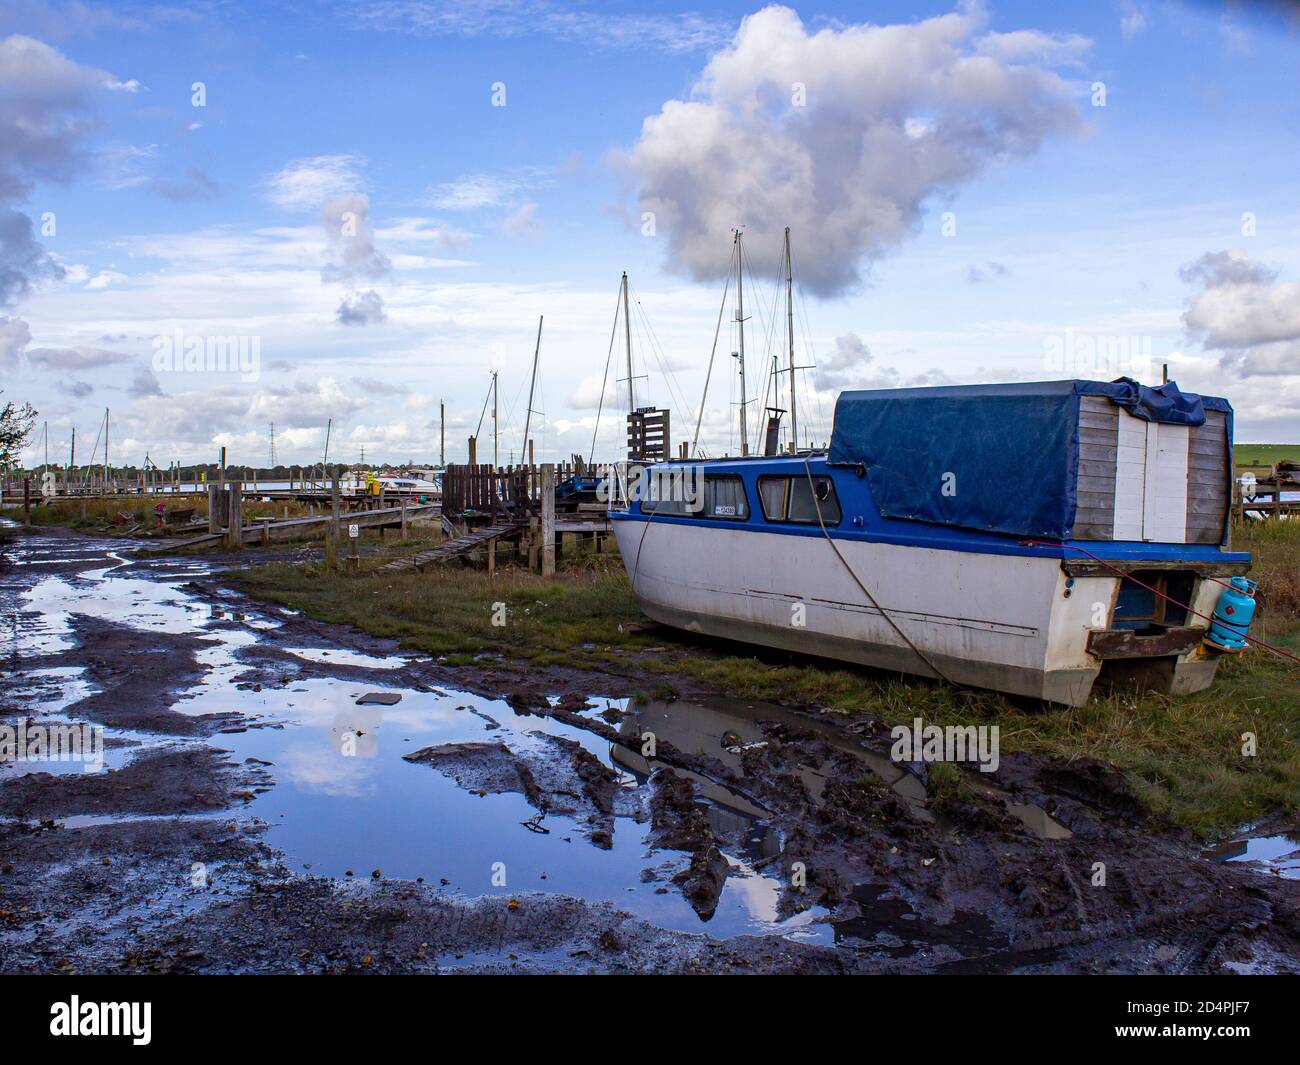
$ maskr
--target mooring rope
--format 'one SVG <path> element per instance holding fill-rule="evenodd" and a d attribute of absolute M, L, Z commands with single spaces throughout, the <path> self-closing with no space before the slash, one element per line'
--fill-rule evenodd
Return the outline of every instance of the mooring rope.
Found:
<path fill-rule="evenodd" d="M 886 619 L 894 630 L 907 645 L 939 678 L 955 688 L 963 688 L 964 686 L 952 680 L 923 652 L 915 644 L 895 621 L 889 612 L 881 606 L 841 553 L 827 529 L 811 472 L 809 459 L 805 456 L 803 460 L 810 490 L 817 513 L 819 525 L 824 536 L 836 556 L 875 609 Z"/>

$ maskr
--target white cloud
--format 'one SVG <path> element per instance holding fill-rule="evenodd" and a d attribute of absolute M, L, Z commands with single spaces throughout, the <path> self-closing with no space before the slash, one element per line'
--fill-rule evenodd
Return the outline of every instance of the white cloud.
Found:
<path fill-rule="evenodd" d="M 99 183 L 111 192 L 143 186 L 151 179 L 142 167 L 144 163 L 155 158 L 157 154 L 157 145 L 112 144 L 102 147 L 97 154 L 100 173 Z"/>
<path fill-rule="evenodd" d="M 1121 5 L 1121 20 L 1120 25 L 1122 38 L 1126 41 L 1130 40 L 1145 30 L 1147 26 L 1145 14 L 1132 0 L 1126 0 Z"/>
<path fill-rule="evenodd" d="M 1075 34 L 1050 34 L 1035 30 L 1021 30 L 1004 33 L 988 33 L 975 42 L 976 51 L 980 54 L 989 56 L 1001 63 L 1012 63 L 1024 60 L 1032 60 L 1050 64 L 1079 65 L 1092 44 L 1089 38 Z"/>
<path fill-rule="evenodd" d="M 128 276 L 116 271 L 107 270 L 98 273 L 85 282 L 86 289 L 102 289 L 114 284 L 128 280 Z"/>
<path fill-rule="evenodd" d="M 531 202 L 526 202 L 511 212 L 502 220 L 502 230 L 507 236 L 514 237 L 533 236 L 541 233 L 543 226 L 537 216 L 538 204 Z"/>
<path fill-rule="evenodd" d="M 644 122 L 638 142 L 618 158 L 635 179 L 640 212 L 653 212 L 659 234 L 668 240 L 668 267 L 704 281 L 726 273 L 731 228 L 743 224 L 752 265 L 761 274 L 774 273 L 780 261 L 782 228 L 790 224 L 803 283 L 817 294 L 834 294 L 856 285 L 862 268 L 917 230 L 927 199 L 969 181 L 994 161 L 1033 153 L 1046 138 L 1080 129 L 1081 121 L 1067 82 L 1042 64 L 1075 61 L 1087 43 L 1082 37 L 1059 38 L 1033 31 L 981 35 L 986 16 L 976 7 L 910 24 L 881 26 L 855 25 L 809 33 L 791 9 L 771 6 L 745 19 L 730 46 L 712 56 L 687 100 L 671 100 Z"/>
<path fill-rule="evenodd" d="M 1206 349 L 1222 352 L 1221 365 L 1244 376 L 1300 374 L 1300 283 L 1278 282 L 1276 272 L 1252 260 L 1242 251 L 1223 251 L 1205 254 L 1179 271 L 1184 281 L 1201 283 L 1202 289 L 1191 298 L 1183 320 L 1189 334 L 1200 341 Z"/>
<path fill-rule="evenodd" d="M 10 371 L 17 369 L 19 357 L 31 339 L 30 329 L 27 322 L 19 318 L 11 318 L 0 316 L 0 368 Z"/>
<path fill-rule="evenodd" d="M 96 91 L 113 78 L 106 72 L 77 64 L 41 42 L 20 34 L 0 39 L 0 307 L 12 305 L 26 298 L 43 280 L 62 277 L 62 268 L 36 239 L 32 220 L 12 207 L 26 200 L 37 181 L 66 182 L 86 165 L 85 145 L 94 124 Z"/>
<path fill-rule="evenodd" d="M 508 172 L 495 174 L 482 172 L 468 173 L 452 181 L 430 188 L 426 194 L 429 205 L 442 210 L 469 210 L 510 204 L 528 190 L 548 186 L 554 182 L 552 171 L 545 167 L 524 167 Z"/>
<path fill-rule="evenodd" d="M 317 209 L 328 200 L 361 190 L 365 185 L 359 173 L 366 163 L 362 157 L 350 154 L 332 154 L 296 159 L 265 179 L 264 188 L 267 199 L 275 205 L 292 210 L 308 210 Z"/>
<path fill-rule="evenodd" d="M 933 369 L 906 377 L 893 367 L 877 365 L 868 347 L 857 334 L 851 333 L 836 337 L 834 351 L 819 358 L 813 376 L 813 385 L 819 392 L 828 393 L 827 400 L 833 402 L 834 394 L 847 389 L 870 389 L 926 386 L 950 383 L 950 379 L 943 372 Z"/>
<path fill-rule="evenodd" d="M 28 349 L 27 354 L 28 361 L 35 366 L 51 370 L 60 370 L 76 372 L 130 361 L 130 356 L 125 353 L 84 346 L 65 348 L 42 347 Z"/>
<path fill-rule="evenodd" d="M 677 54 L 715 46 L 729 33 L 731 23 L 694 13 L 660 14 L 621 14 L 608 10 L 587 10 L 565 6 L 550 0 L 374 0 L 347 8 L 347 16 L 360 28 L 403 31 L 422 36 L 488 36 L 510 38 L 539 35 L 577 42 L 590 49 L 654 49 Z"/>
<path fill-rule="evenodd" d="M 501 204 L 515 194 L 519 187 L 518 181 L 486 174 L 470 174 L 431 189 L 428 196 L 430 205 L 444 210 L 466 210 Z"/>
<path fill-rule="evenodd" d="M 151 368 L 138 366 L 134 369 L 132 381 L 127 391 L 131 395 L 138 398 L 161 397 L 165 394 L 156 375 Z"/>
<path fill-rule="evenodd" d="M 383 299 L 374 289 L 363 292 L 351 294 L 344 297 L 336 312 L 336 318 L 340 325 L 363 326 L 383 323 L 386 319 Z"/>
<path fill-rule="evenodd" d="M 367 195 L 353 194 L 329 200 L 322 208 L 322 224 L 326 236 L 328 260 L 322 270 L 322 280 L 328 282 L 383 278 L 391 272 L 391 262 L 376 246 L 375 233 L 369 219 L 369 201 Z"/>

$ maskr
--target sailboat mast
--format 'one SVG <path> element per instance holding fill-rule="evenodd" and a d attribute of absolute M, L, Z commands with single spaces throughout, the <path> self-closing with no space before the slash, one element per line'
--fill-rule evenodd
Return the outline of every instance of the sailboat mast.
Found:
<path fill-rule="evenodd" d="M 635 412 L 636 408 L 634 393 L 633 367 L 630 331 L 629 300 L 629 284 L 627 272 L 623 272 L 622 279 L 622 292 L 623 312 L 625 328 L 625 339 L 627 370 L 629 402 L 629 413 Z"/>
<path fill-rule="evenodd" d="M 791 453 L 796 453 L 798 449 L 797 438 L 797 417 L 795 391 L 795 378 L 792 279 L 792 270 L 790 240 L 790 229 L 786 226 L 784 252 L 786 276 L 788 360 L 789 384 L 790 424 L 791 425 L 790 448 Z"/>
<path fill-rule="evenodd" d="M 328 461 L 328 451 L 332 430 L 332 417 L 327 419 L 327 430 L 321 467 L 322 485 L 327 480 L 326 468 Z M 224 447 L 223 449 L 223 479 L 224 477 Z"/>
<path fill-rule="evenodd" d="M 499 465 L 499 443 L 498 420 L 498 371 L 492 371 L 493 413 L 493 468 L 496 469 Z"/>
<path fill-rule="evenodd" d="M 528 455 L 530 426 L 540 348 L 540 341 L 542 333 L 543 316 L 539 316 L 539 325 L 536 343 L 528 403 L 526 414 L 525 429 L 521 455 Z"/>
<path fill-rule="evenodd" d="M 743 293 L 743 277 L 741 231 L 736 228 L 735 233 L 737 302 L 736 307 L 736 318 L 739 334 L 738 350 L 740 393 L 739 420 L 742 458 L 749 455 L 747 431 L 746 408 L 745 363 Z"/>

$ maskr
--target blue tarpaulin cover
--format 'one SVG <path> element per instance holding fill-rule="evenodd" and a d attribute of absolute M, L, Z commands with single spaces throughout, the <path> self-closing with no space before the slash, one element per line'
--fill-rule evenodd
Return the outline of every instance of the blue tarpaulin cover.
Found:
<path fill-rule="evenodd" d="M 1143 420 L 1197 426 L 1204 423 L 1206 409 L 1227 413 L 1231 435 L 1231 408 L 1225 399 L 1180 392 L 1173 382 L 1154 389 L 1123 377 L 1115 382 L 1073 381 L 896 389 L 843 392 L 838 399 L 828 459 L 831 464 L 864 466 L 874 500 L 883 515 L 980 530 L 1054 539 L 1070 539 L 1076 511 L 1080 396 L 1101 394 Z"/>

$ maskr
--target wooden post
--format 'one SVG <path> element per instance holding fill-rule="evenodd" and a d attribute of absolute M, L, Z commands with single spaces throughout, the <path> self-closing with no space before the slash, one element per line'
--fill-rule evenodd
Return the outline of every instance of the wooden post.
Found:
<path fill-rule="evenodd" d="M 555 464 L 542 464 L 541 499 L 541 573 L 543 577 L 552 577 L 555 573 L 556 552 L 555 509 Z"/>
<path fill-rule="evenodd" d="M 30 526 L 31 489 L 30 478 L 26 477 L 23 480 L 23 493 L 24 499 L 23 503 L 24 513 L 24 526 Z"/>
<path fill-rule="evenodd" d="M 237 480 L 231 483 L 228 491 L 229 499 L 229 515 L 226 538 L 226 546 L 231 549 L 242 548 L 242 482 Z"/>
<path fill-rule="evenodd" d="M 220 497 L 221 487 L 218 483 L 208 483 L 208 533 L 218 533 L 222 531 L 220 512 L 221 496 Z"/>
<path fill-rule="evenodd" d="M 353 536 L 351 525 L 348 530 L 348 548 L 346 560 L 347 572 L 355 576 L 359 571 L 359 536 Z"/>
<path fill-rule="evenodd" d="M 496 553 L 497 539 L 490 539 L 487 545 L 487 570 L 489 577 L 493 577 L 495 573 Z"/>
<path fill-rule="evenodd" d="M 407 499 L 402 499 L 401 522 L 401 530 L 400 537 L 402 541 L 408 540 L 409 534 L 409 522 L 407 506 Z"/>
<path fill-rule="evenodd" d="M 341 533 L 340 524 L 341 503 L 340 498 L 340 480 L 337 475 L 332 478 L 330 493 L 331 518 L 326 535 L 326 565 L 332 571 L 337 568 L 338 541 Z"/>

